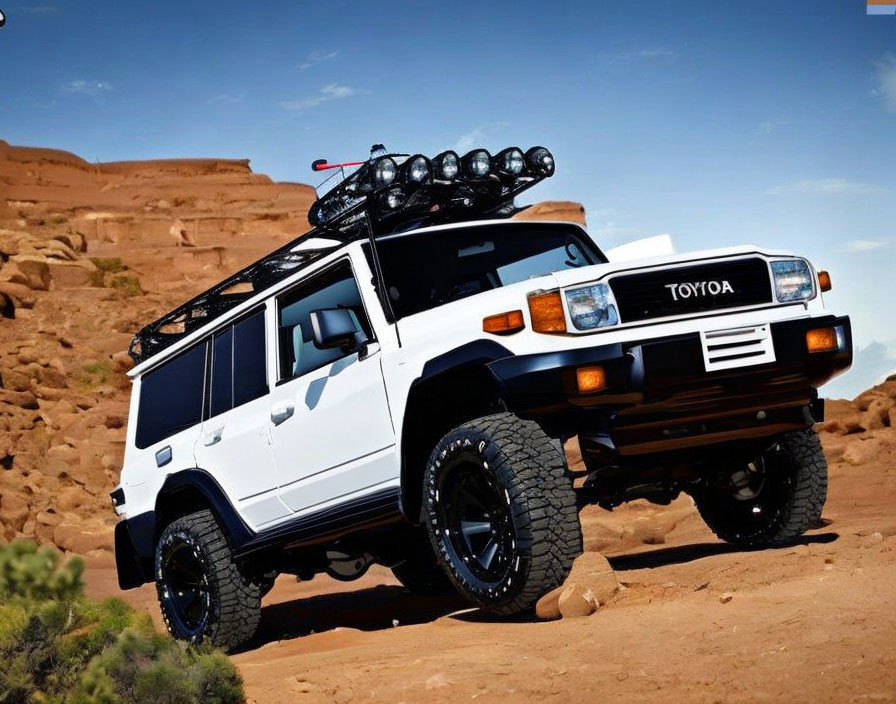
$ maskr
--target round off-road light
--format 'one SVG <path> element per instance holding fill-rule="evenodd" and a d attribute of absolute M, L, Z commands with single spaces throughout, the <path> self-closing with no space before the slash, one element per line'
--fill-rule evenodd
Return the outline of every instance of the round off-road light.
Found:
<path fill-rule="evenodd" d="M 453 151 L 448 150 L 436 156 L 433 161 L 433 165 L 436 178 L 449 181 L 454 180 L 458 173 L 460 166 L 460 160 L 457 154 Z"/>
<path fill-rule="evenodd" d="M 387 186 L 393 182 L 397 173 L 397 166 L 394 160 L 389 157 L 384 157 L 377 160 L 374 165 L 374 182 L 376 187 L 379 188 Z"/>
<path fill-rule="evenodd" d="M 526 162 L 532 172 L 537 175 L 544 176 L 550 176 L 554 174 L 555 165 L 553 155 L 545 147 L 536 146 L 527 151 L 525 157 Z"/>
<path fill-rule="evenodd" d="M 409 183 L 416 184 L 422 184 L 430 180 L 432 176 L 432 170 L 430 162 L 425 156 L 419 155 L 411 156 L 401 167 L 404 180 Z"/>
<path fill-rule="evenodd" d="M 387 209 L 394 210 L 400 207 L 405 201 L 405 195 L 401 188 L 396 187 L 388 190 L 382 197 L 382 201 Z"/>
<path fill-rule="evenodd" d="M 500 151 L 495 158 L 495 167 L 500 173 L 511 176 L 519 176 L 523 171 L 525 164 L 524 155 L 520 149 L 513 147 Z"/>
<path fill-rule="evenodd" d="M 485 178 L 489 174 L 491 167 L 491 158 L 489 152 L 483 149 L 478 149 L 467 153 L 463 158 L 463 162 L 465 173 L 470 177 L 476 179 Z"/>

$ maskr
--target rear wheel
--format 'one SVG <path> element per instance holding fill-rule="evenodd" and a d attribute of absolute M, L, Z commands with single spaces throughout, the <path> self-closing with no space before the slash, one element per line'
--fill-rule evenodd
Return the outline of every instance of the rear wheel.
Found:
<path fill-rule="evenodd" d="M 478 606 L 496 614 L 507 615 L 531 609 L 539 597 L 562 583 L 583 546 L 575 495 L 564 455 L 538 425 L 504 412 L 466 423 L 442 437 L 428 461 L 424 481 L 424 517 L 437 558 L 459 593 Z"/>
<path fill-rule="evenodd" d="M 827 493 L 828 467 L 818 436 L 812 429 L 785 434 L 765 452 L 726 475 L 723 481 L 708 482 L 693 493 L 696 505 L 703 519 L 718 537 L 732 544 L 753 547 L 788 544 L 819 523 Z"/>
<path fill-rule="evenodd" d="M 249 580 L 234 563 L 229 545 L 213 514 L 206 509 L 175 520 L 165 528 L 156 547 L 155 562 L 155 575 L 158 597 L 163 618 L 172 637 L 195 643 L 207 641 L 226 650 L 236 648 L 254 635 L 260 621 L 262 587 L 258 582 Z"/>

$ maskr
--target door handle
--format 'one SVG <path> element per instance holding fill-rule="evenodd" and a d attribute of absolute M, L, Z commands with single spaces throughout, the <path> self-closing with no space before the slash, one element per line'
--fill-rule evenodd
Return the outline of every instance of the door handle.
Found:
<path fill-rule="evenodd" d="M 204 445 L 208 447 L 213 445 L 219 442 L 222 438 L 224 427 L 222 426 L 206 434 L 204 440 Z"/>
<path fill-rule="evenodd" d="M 290 418 L 294 414 L 295 408 L 294 404 L 289 402 L 283 402 L 273 405 L 271 411 L 271 419 L 274 425 L 278 425 Z"/>

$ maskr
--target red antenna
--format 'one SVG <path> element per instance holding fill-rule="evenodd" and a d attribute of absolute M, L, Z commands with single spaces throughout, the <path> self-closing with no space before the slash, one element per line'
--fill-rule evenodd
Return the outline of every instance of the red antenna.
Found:
<path fill-rule="evenodd" d="M 367 162 L 364 161 L 349 162 L 339 163 L 330 163 L 325 159 L 320 159 L 313 161 L 311 167 L 313 171 L 320 171 L 339 168 L 355 166 L 359 166 Z"/>

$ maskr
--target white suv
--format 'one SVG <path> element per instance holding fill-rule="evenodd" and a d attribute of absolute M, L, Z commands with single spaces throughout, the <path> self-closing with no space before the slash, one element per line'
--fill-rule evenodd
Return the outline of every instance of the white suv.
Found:
<path fill-rule="evenodd" d="M 143 329 L 132 344 L 134 382 L 121 484 L 111 495 L 122 520 L 116 529 L 116 556 L 122 589 L 155 580 L 163 615 L 173 636 L 233 648 L 251 638 L 260 619 L 260 600 L 278 573 L 356 579 L 375 561 L 390 567 L 407 588 L 424 592 L 453 588 L 474 604 L 498 615 L 521 612 L 562 582 L 583 545 L 577 509 L 592 502 L 609 508 L 636 497 L 666 503 L 685 490 L 720 538 L 745 546 L 785 544 L 819 521 L 826 494 L 827 467 L 811 425 L 823 417 L 816 387 L 851 365 L 850 319 L 826 312 L 821 297 L 830 280 L 799 256 L 744 247 L 613 263 L 578 224 L 508 221 L 516 194 L 553 173 L 553 159 L 544 148 L 458 155 L 374 157 L 318 201 L 310 217 L 316 228 Z M 588 472 L 574 487 L 561 442 L 577 435 Z"/>

